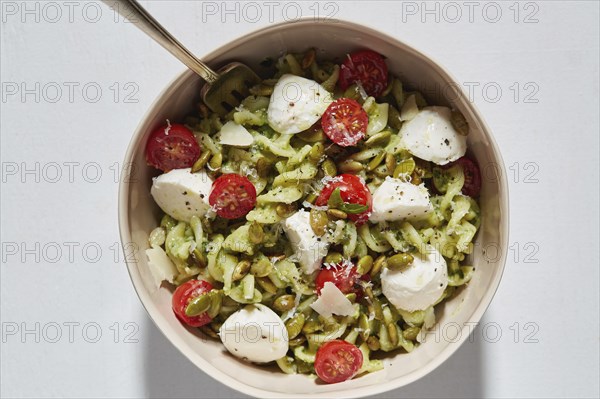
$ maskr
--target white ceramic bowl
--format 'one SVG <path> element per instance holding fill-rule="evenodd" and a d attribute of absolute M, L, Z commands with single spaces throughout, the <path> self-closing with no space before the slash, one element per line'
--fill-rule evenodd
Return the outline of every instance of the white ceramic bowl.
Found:
<path fill-rule="evenodd" d="M 423 90 L 430 103 L 455 107 L 465 115 L 472 130 L 468 137 L 469 151 L 479 162 L 484 177 L 481 197 L 482 223 L 476 239 L 472 262 L 476 269 L 473 279 L 460 294 L 437 309 L 438 325 L 428 340 L 410 354 L 398 353 L 385 358 L 385 370 L 338 384 L 326 385 L 303 375 L 284 375 L 276 367 L 266 368 L 244 363 L 228 354 L 220 342 L 207 340 L 198 332 L 183 326 L 174 316 L 171 309 L 171 294 L 168 289 L 154 287 L 144 253 L 149 232 L 159 223 L 160 211 L 150 195 L 151 177 L 157 173 L 147 166 L 144 157 L 145 143 L 150 132 L 168 119 L 178 121 L 191 111 L 202 83 L 194 73 L 187 71 L 178 76 L 160 95 L 140 124 L 131 141 L 124 163 L 132 166 L 130 178 L 121 180 L 119 199 L 119 219 L 122 242 L 126 249 L 137 248 L 136 259 L 129 259 L 127 264 L 132 281 L 141 301 L 159 329 L 179 350 L 204 372 L 229 387 L 256 397 L 357 397 L 375 394 L 403 386 L 424 376 L 444 362 L 466 340 L 470 328 L 481 319 L 499 284 L 505 263 L 508 234 L 508 197 L 506 175 L 500 154 L 489 129 L 478 112 L 447 72 L 426 56 L 393 38 L 366 27 L 341 21 L 315 21 L 311 19 L 271 26 L 247 35 L 203 57 L 210 65 L 221 65 L 228 61 L 239 60 L 255 68 L 265 56 L 277 56 L 285 51 L 301 51 L 310 46 L 318 47 L 320 56 L 335 57 L 360 48 L 369 48 L 386 56 L 390 72 L 400 77 L 404 83 Z"/>

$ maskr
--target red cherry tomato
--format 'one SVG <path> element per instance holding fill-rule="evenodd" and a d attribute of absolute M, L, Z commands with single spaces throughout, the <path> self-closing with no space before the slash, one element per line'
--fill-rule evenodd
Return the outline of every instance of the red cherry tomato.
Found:
<path fill-rule="evenodd" d="M 317 351 L 314 365 L 317 376 L 327 383 L 336 383 L 345 381 L 354 377 L 362 366 L 363 360 L 362 352 L 354 345 L 342 340 L 334 340 L 324 343 Z"/>
<path fill-rule="evenodd" d="M 336 144 L 343 147 L 347 147 L 355 145 L 364 137 L 367 132 L 367 127 L 369 120 L 367 113 L 360 104 L 350 98 L 339 98 L 330 104 L 321 118 L 321 126 L 325 134 Z"/>
<path fill-rule="evenodd" d="M 228 219 L 236 219 L 244 216 L 253 209 L 256 203 L 256 189 L 249 179 L 243 176 L 236 174 L 224 174 L 214 181 L 211 192 L 209 196 L 209 204 L 215 209 L 218 216 Z"/>
<path fill-rule="evenodd" d="M 368 124 L 368 116 L 366 112 L 359 103 L 352 99 L 348 98 L 340 98 L 329 105 L 327 109 L 322 116 L 321 121 L 323 132 L 335 143 L 343 147 L 354 146 L 365 136 Z"/>
<path fill-rule="evenodd" d="M 164 126 L 154 131 L 151 135 L 146 145 L 146 161 L 150 165 L 165 172 L 175 169 L 191 167 L 198 158 L 201 152 L 200 147 L 192 132 L 183 125 L 179 124 L 175 124 L 170 126 Z"/>
<path fill-rule="evenodd" d="M 196 316 L 191 317 L 186 315 L 185 311 L 188 305 L 191 300 L 212 290 L 213 286 L 208 282 L 200 280 L 190 280 L 179 286 L 175 291 L 172 298 L 172 309 L 179 320 L 184 323 L 193 327 L 199 327 L 210 323 L 212 319 L 206 313 Z"/>
<path fill-rule="evenodd" d="M 336 177 L 323 188 L 315 203 L 318 206 L 326 206 L 333 191 L 339 187 L 342 200 L 346 203 L 368 205 L 368 210 L 357 214 L 348 214 L 348 218 L 357 224 L 365 223 L 368 219 L 372 210 L 372 201 L 371 194 L 369 190 L 362 179 L 354 175 L 348 174 L 343 174 Z"/>
<path fill-rule="evenodd" d="M 383 56 L 371 50 L 361 50 L 348 55 L 346 59 L 341 66 L 339 81 L 341 89 L 344 90 L 351 85 L 356 82 L 360 83 L 368 95 L 375 97 L 380 96 L 388 85 L 388 70 Z"/>
<path fill-rule="evenodd" d="M 481 176 L 479 168 L 475 161 L 465 156 L 460 158 L 447 166 L 450 166 L 458 164 L 462 166 L 465 180 L 464 185 L 462 189 L 462 193 L 466 195 L 474 198 L 478 197 L 481 189 Z"/>
<path fill-rule="evenodd" d="M 344 262 L 342 263 L 322 268 L 319 272 L 315 280 L 316 291 L 319 295 L 326 282 L 332 282 L 342 293 L 346 294 L 358 291 L 356 284 L 361 277 L 353 264 Z"/>

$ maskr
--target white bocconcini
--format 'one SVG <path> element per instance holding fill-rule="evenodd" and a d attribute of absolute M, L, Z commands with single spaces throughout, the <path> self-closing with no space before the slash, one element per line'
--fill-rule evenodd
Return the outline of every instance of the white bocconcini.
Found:
<path fill-rule="evenodd" d="M 373 192 L 372 209 L 370 220 L 374 222 L 403 220 L 410 219 L 417 219 L 422 217 L 433 210 L 427 189 L 422 185 L 418 186 L 398 179 L 387 177 L 385 181 Z"/>
<path fill-rule="evenodd" d="M 288 350 L 288 334 L 284 323 L 280 317 L 267 306 L 260 304 L 251 304 L 229 316 L 220 328 L 219 336 L 225 347 L 231 354 L 248 361 L 258 363 L 265 363 L 277 360 L 285 356 Z"/>
<path fill-rule="evenodd" d="M 185 169 L 175 169 L 161 175 L 153 179 L 153 184 L 151 190 L 151 194 L 158 205 L 164 212 L 179 221 L 189 222 L 193 214 L 202 218 L 210 208 L 208 199 L 212 185 L 212 180 L 204 170 L 196 173 L 192 173 L 190 168 Z"/>
<path fill-rule="evenodd" d="M 333 99 L 330 93 L 318 83 L 312 80 L 289 74 L 284 74 L 276 84 L 271 96 L 267 114 L 269 124 L 275 131 L 285 134 L 294 134 L 306 130 L 319 120 Z"/>
<path fill-rule="evenodd" d="M 443 165 L 456 160 L 465 155 L 467 147 L 467 137 L 459 134 L 452 125 L 451 120 L 451 111 L 449 108 L 440 106 L 432 106 L 421 109 L 416 116 L 402 125 L 400 132 L 402 146 L 407 149 L 410 153 L 422 159 L 433 162 L 439 165 Z"/>
<path fill-rule="evenodd" d="M 443 257 L 438 251 L 431 247 L 427 247 L 426 254 L 413 254 L 414 260 L 412 264 L 402 271 L 385 268 L 381 273 L 381 281 L 383 293 L 391 303 L 399 309 L 411 312 L 419 310 L 424 310 L 431 306 L 440 298 L 448 284 L 447 264 Z"/>
<path fill-rule="evenodd" d="M 304 210 L 300 210 L 286 219 L 283 224 L 283 228 L 295 252 L 304 273 L 311 274 L 320 268 L 322 259 L 327 253 L 328 247 L 328 243 L 317 236 L 312 229 L 310 222 L 310 213 Z"/>

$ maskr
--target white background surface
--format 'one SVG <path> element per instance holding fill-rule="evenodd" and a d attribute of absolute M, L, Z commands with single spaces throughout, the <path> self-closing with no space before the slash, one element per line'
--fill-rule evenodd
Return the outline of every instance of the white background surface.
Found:
<path fill-rule="evenodd" d="M 55 3 L 2 1 L 1 36 L 1 159 L 2 163 L 1 216 L 2 265 L 0 270 L 2 339 L 1 344 L 1 397 L 241 397 L 196 369 L 167 342 L 146 315 L 131 286 L 118 245 L 116 171 L 134 129 L 154 98 L 182 68 L 177 61 L 128 23 L 114 20 L 114 13 L 105 6 L 76 1 Z M 535 2 L 453 3 L 452 8 L 436 2 L 342 1 L 317 4 L 297 1 L 303 16 L 314 16 L 315 10 L 378 28 L 427 53 L 447 68 L 465 88 L 473 87 L 472 98 L 491 126 L 510 171 L 511 245 L 505 275 L 496 296 L 481 325 L 453 357 L 423 380 L 380 397 L 599 397 L 599 249 L 599 103 L 599 6 L 597 2 L 539 1 Z M 270 21 L 269 6 L 260 2 L 260 17 L 238 3 L 239 13 L 206 15 L 207 2 L 145 1 L 147 8 L 199 56 Z M 273 2 L 273 22 L 286 17 L 282 3 Z M 294 8 L 287 8 L 287 17 L 295 18 Z M 94 104 L 95 87 L 103 92 Z M 61 98 L 57 99 L 56 85 L 62 88 Z M 21 97 L 24 87 L 33 91 Z M 75 87 L 70 99 L 68 85 Z M 210 4 L 222 10 L 221 2 Z"/>

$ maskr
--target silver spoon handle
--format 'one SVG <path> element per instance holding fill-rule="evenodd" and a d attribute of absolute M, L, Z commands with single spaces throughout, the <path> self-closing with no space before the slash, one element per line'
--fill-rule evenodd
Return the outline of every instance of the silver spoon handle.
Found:
<path fill-rule="evenodd" d="M 176 39 L 157 21 L 135 0 L 102 0 L 110 6 L 114 7 L 116 5 L 117 11 L 120 15 L 127 19 L 173 55 L 189 68 L 203 78 L 208 83 L 212 85 L 220 76 L 196 57 Z"/>

